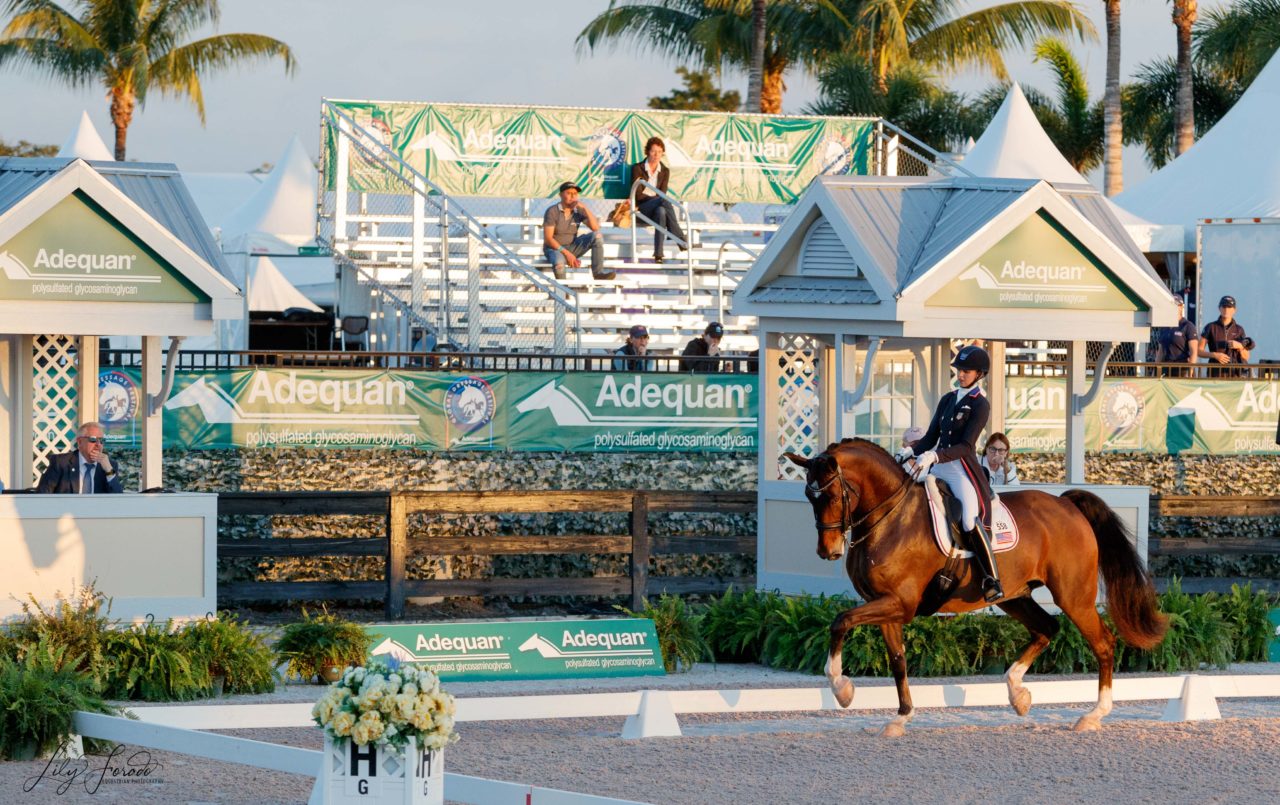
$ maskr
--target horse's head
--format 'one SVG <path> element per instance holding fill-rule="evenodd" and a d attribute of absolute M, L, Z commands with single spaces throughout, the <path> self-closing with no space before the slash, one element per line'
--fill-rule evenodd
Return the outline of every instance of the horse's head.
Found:
<path fill-rule="evenodd" d="M 849 483 L 837 458 L 832 452 L 828 451 L 808 459 L 789 452 L 784 454 L 785 458 L 807 470 L 805 493 L 813 508 L 818 537 L 817 553 L 821 558 L 834 561 L 842 557 L 844 550 L 844 535 L 853 519 L 860 493 Z"/>

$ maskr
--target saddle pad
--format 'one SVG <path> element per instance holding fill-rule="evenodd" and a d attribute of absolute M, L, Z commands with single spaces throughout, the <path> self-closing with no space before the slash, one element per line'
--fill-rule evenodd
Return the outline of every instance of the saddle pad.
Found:
<path fill-rule="evenodd" d="M 946 497 L 943 493 L 935 476 L 926 476 L 925 486 L 929 505 L 931 525 L 937 546 L 944 555 L 951 555 L 954 551 L 965 557 L 971 557 L 973 552 L 957 548 L 951 532 L 952 521 L 947 516 Z M 1015 519 L 997 494 L 992 501 L 992 549 L 995 554 L 1011 550 L 1017 545 L 1019 537 Z"/>

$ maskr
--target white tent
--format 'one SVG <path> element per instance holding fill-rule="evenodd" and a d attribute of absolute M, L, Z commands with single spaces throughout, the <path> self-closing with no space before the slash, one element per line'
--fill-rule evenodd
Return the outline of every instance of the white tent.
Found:
<path fill-rule="evenodd" d="M 254 265 L 250 273 L 248 300 L 249 311 L 278 312 L 293 309 L 302 309 L 315 312 L 321 312 L 321 308 L 312 302 L 290 283 L 269 257 L 261 256 L 254 258 Z"/>
<path fill-rule="evenodd" d="M 113 153 L 107 146 L 93 125 L 86 111 L 82 111 L 82 114 L 75 128 L 61 147 L 57 154 L 58 157 L 79 158 L 89 161 L 114 161 Z"/>
<path fill-rule="evenodd" d="M 965 154 L 962 166 L 979 177 L 1042 179 L 1059 185 L 1089 185 L 1088 181 L 1064 158 L 1040 124 L 1019 85 L 1015 81 L 997 113 L 979 139 Z M 1180 251 L 1183 236 L 1182 226 L 1157 224 L 1133 214 L 1108 201 L 1110 207 L 1142 252 Z"/>
<path fill-rule="evenodd" d="M 227 253 L 296 253 L 297 247 L 315 242 L 316 229 L 317 172 L 299 139 L 295 135 L 258 191 L 238 208 L 221 221 L 223 250 Z"/>
<path fill-rule="evenodd" d="M 1117 204 L 1144 218 L 1177 222 L 1185 227 L 1184 251 L 1195 252 L 1196 221 L 1207 218 L 1280 217 L 1280 152 L 1275 143 L 1275 132 L 1280 126 L 1280 57 L 1273 57 L 1241 98 L 1216 125 L 1190 149 L 1140 184 L 1116 197 Z"/>
<path fill-rule="evenodd" d="M 243 173 L 201 173 L 183 171 L 183 180 L 208 226 L 217 233 L 221 232 L 223 223 L 229 215 L 244 204 L 261 189 L 266 174 Z"/>

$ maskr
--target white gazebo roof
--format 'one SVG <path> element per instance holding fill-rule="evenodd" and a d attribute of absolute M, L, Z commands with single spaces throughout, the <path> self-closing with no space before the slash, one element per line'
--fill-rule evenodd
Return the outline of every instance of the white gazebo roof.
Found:
<path fill-rule="evenodd" d="M 1177 222 L 1185 228 L 1183 251 L 1195 252 L 1196 222 L 1208 218 L 1280 217 L 1280 149 L 1275 148 L 1275 132 L 1280 126 L 1280 57 L 1273 56 L 1240 99 L 1215 126 L 1187 151 L 1138 185 L 1114 198 L 1117 204 L 1144 218 Z"/>
<path fill-rule="evenodd" d="M 1041 179 L 1059 185 L 1089 185 L 1088 180 L 1065 159 L 1041 126 L 1019 85 L 1014 82 L 1003 103 L 980 138 L 966 153 L 962 163 L 965 169 L 979 177 Z M 1184 236 L 1181 224 L 1160 224 L 1129 212 L 1106 200 L 1129 235 L 1143 252 L 1180 251 Z"/>
<path fill-rule="evenodd" d="M 90 161 L 113 161 L 114 157 L 112 152 L 107 146 L 93 125 L 86 111 L 82 111 L 81 116 L 75 128 L 64 142 L 56 156 L 63 158 L 78 158 Z"/>
<path fill-rule="evenodd" d="M 1025 179 L 889 177 L 821 177 L 813 183 L 734 294 L 733 314 L 818 321 L 853 320 L 864 334 L 934 338 L 1145 340 L 1147 328 L 1176 323 L 1174 300 L 1096 190 Z M 1082 323 L 1081 310 L 1089 311 L 1087 329 Z"/>

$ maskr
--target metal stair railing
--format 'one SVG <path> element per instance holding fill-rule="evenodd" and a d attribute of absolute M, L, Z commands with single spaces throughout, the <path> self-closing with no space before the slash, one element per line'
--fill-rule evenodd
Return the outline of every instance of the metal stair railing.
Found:
<path fill-rule="evenodd" d="M 347 255 L 333 249 L 331 242 L 323 238 L 316 238 L 319 244 L 330 249 L 333 258 L 340 268 L 354 273 L 358 283 L 369 287 L 376 295 L 375 301 L 380 305 L 384 300 L 390 303 L 396 312 L 397 317 L 403 317 L 402 323 L 398 323 L 395 332 L 395 340 L 399 343 L 410 345 L 410 349 L 390 350 L 396 352 L 413 351 L 412 327 L 422 327 L 424 352 L 431 352 L 440 343 L 438 331 L 430 322 L 415 311 L 394 289 L 380 281 Z M 343 293 L 340 285 L 335 296 L 337 303 L 335 307 L 335 334 L 345 351 L 345 341 L 341 334 L 341 325 Z M 385 342 L 391 339 L 384 324 L 380 324 L 381 329 L 375 336 Z M 380 323 L 385 322 L 385 312 L 379 310 L 374 320 Z M 344 279 L 343 273 L 339 273 L 337 282 L 342 283 Z M 370 351 L 375 351 L 376 342 L 370 344 Z"/>
<path fill-rule="evenodd" d="M 478 301 L 479 281 L 479 252 L 481 247 L 501 260 L 506 269 L 523 278 L 544 294 L 553 306 L 553 350 L 565 352 L 566 316 L 573 315 L 574 348 L 580 351 L 582 330 L 577 291 L 534 269 L 504 243 L 492 234 L 473 216 L 455 202 L 436 184 L 427 178 L 344 112 L 327 101 L 322 101 L 322 125 L 332 126 L 336 133 L 335 201 L 333 242 L 335 253 L 342 253 L 348 246 L 346 211 L 348 190 L 349 149 L 355 147 L 363 158 L 380 167 L 401 184 L 416 201 L 439 213 L 441 265 L 441 327 L 437 329 L 445 341 L 452 340 L 449 266 L 450 262 L 449 231 L 452 226 L 461 227 L 468 240 L 468 341 L 475 340 L 483 313 Z M 411 307 L 421 310 L 423 294 L 421 272 L 415 259 Z M 322 186 L 320 191 L 322 200 L 326 189 Z"/>
<path fill-rule="evenodd" d="M 629 200 L 633 216 L 646 222 L 676 243 L 683 243 L 685 247 L 685 260 L 690 280 L 690 286 L 692 286 L 693 263 L 692 248 L 692 222 L 687 208 L 682 202 L 645 179 L 637 179 L 630 188 Z M 637 191 L 642 187 L 648 187 L 656 194 L 670 203 L 682 213 L 685 226 L 685 239 L 677 238 L 668 230 L 640 212 L 637 203 Z M 631 229 L 632 261 L 638 263 L 638 246 L 637 233 L 638 227 L 634 220 Z"/>
<path fill-rule="evenodd" d="M 721 245 L 717 255 L 716 271 L 717 283 L 718 321 L 724 321 L 724 292 L 723 285 L 725 258 L 725 254 L 728 248 L 733 247 L 754 259 L 758 258 L 763 251 L 763 248 L 758 251 L 752 249 L 736 241 L 726 239 Z"/>
<path fill-rule="evenodd" d="M 940 153 L 899 127 L 882 118 L 877 121 L 874 129 L 873 174 L 884 176 L 900 176 L 899 154 L 905 154 L 923 165 L 927 171 L 932 170 L 943 176 L 960 176 L 973 178 L 974 174 L 961 164 Z"/>

